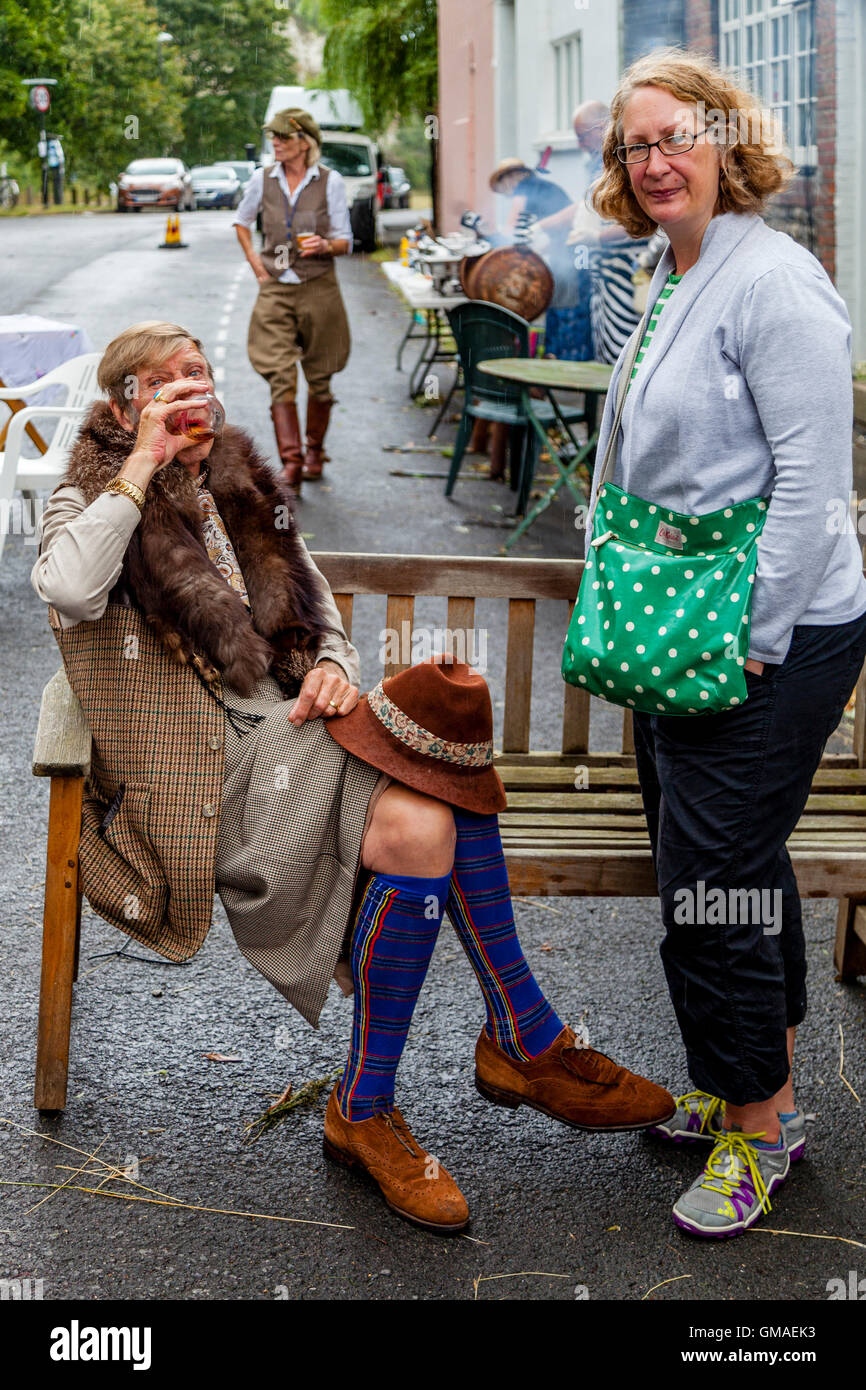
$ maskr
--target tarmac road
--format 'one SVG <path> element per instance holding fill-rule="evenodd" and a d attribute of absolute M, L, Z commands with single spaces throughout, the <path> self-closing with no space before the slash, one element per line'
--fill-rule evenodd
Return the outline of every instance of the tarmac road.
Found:
<path fill-rule="evenodd" d="M 99 954 L 122 946 L 122 936 L 87 912 L 75 1005 L 68 1109 L 59 1119 L 40 1118 L 31 1106 L 48 786 L 28 772 L 40 692 L 59 662 L 46 617 L 27 580 L 36 551 L 27 537 L 9 540 L 0 570 L 0 708 L 3 714 L 0 1008 L 4 1022 L 0 1067 L 0 1179 L 11 1184 L 64 1181 L 90 1152 L 138 1172 L 140 1183 L 195 1206 L 292 1218 L 293 1224 L 62 1192 L 37 1207 L 42 1188 L 0 1185 L 0 1278 L 43 1278 L 45 1299 L 447 1299 L 616 1300 L 655 1300 L 826 1300 L 828 1280 L 866 1266 L 860 1249 L 805 1233 L 864 1241 L 866 1182 L 862 1107 L 839 1077 L 841 1028 L 847 1077 L 862 1101 L 866 1088 L 866 989 L 833 982 L 834 903 L 806 904 L 812 996 L 799 1054 L 800 1096 L 809 1113 L 808 1153 L 761 1227 L 734 1242 L 700 1244 L 676 1232 L 669 1206 L 700 1169 L 700 1157 L 633 1134 L 595 1136 L 569 1131 L 540 1115 L 492 1108 L 473 1089 L 472 1051 L 484 1015 L 475 981 L 449 927 L 442 932 L 399 1073 L 398 1101 L 419 1138 L 460 1181 L 474 1216 L 467 1237 L 446 1242 L 407 1226 L 387 1211 L 376 1191 L 322 1159 L 321 1125 L 326 1095 L 250 1145 L 243 1129 L 284 1086 L 327 1076 L 344 1062 L 351 1007 L 332 991 L 319 1031 L 312 1031 L 240 957 L 218 900 L 214 928 L 201 954 L 185 966 Z M 247 364 L 244 336 L 256 288 L 222 212 L 183 217 L 186 252 L 158 251 L 164 223 L 150 214 L 0 221 L 0 312 L 30 311 L 83 324 L 98 347 L 138 318 L 174 317 L 203 338 L 215 362 L 229 415 L 271 449 L 267 389 Z M 301 525 L 313 549 L 497 554 L 508 490 L 467 474 L 446 504 L 440 479 L 389 477 L 409 456 L 383 452 L 383 445 L 422 444 L 430 418 L 409 404 L 393 364 L 405 313 L 375 264 L 357 257 L 339 268 L 355 340 L 350 366 L 338 380 L 326 484 L 305 489 Z M 676 1090 L 688 1088 L 682 1052 L 657 952 L 658 912 L 653 901 L 552 899 L 517 903 L 519 932 L 538 976 L 565 1020 L 586 1023 L 592 1044 Z M 536 746 L 556 747 L 564 605 L 541 605 L 535 654 Z M 565 504 L 551 509 L 516 552 L 525 555 L 577 554 L 571 511 Z M 358 604 L 355 634 L 367 673 L 372 671 L 383 617 L 371 604 Z M 500 715 L 504 651 L 491 620 L 488 680 Z M 618 717 L 602 709 L 593 743 L 612 747 Z M 443 472 L 446 460 L 429 452 L 407 466 Z M 238 1062 L 206 1062 L 208 1051 L 238 1056 Z"/>

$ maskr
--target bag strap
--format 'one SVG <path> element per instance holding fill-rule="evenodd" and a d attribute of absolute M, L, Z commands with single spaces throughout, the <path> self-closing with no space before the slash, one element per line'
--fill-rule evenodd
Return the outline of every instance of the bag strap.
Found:
<path fill-rule="evenodd" d="M 640 346 L 644 338 L 647 315 L 646 313 L 629 340 L 618 383 L 616 411 L 608 441 L 592 509 L 587 521 L 587 529 L 591 530 L 594 514 L 602 487 L 610 480 L 615 464 L 618 435 L 630 379 Z"/>

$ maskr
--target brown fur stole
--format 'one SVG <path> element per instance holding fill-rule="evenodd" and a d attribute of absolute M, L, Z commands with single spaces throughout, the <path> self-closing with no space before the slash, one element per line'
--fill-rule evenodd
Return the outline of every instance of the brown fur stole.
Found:
<path fill-rule="evenodd" d="M 131 539 L 111 601 L 135 603 L 175 661 L 193 663 L 207 680 L 213 681 L 218 673 L 241 694 L 249 695 L 258 679 L 270 670 L 288 696 L 295 695 L 327 627 L 317 583 L 299 540 L 288 491 L 264 462 L 250 437 L 238 428 L 227 426 L 201 468 L 208 470 L 205 484 L 212 494 L 235 551 L 246 585 L 252 612 L 216 569 L 205 547 L 196 483 L 177 458 L 155 474 L 147 489 L 143 515 Z M 63 482 L 81 489 L 89 505 L 125 464 L 137 437 L 118 424 L 106 402 L 97 402 L 82 426 Z"/>

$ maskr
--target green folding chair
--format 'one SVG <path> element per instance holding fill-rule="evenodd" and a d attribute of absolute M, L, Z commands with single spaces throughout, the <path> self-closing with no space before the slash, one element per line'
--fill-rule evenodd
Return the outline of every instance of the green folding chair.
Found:
<path fill-rule="evenodd" d="M 524 514 L 534 473 L 536 446 L 522 402 L 521 384 L 500 380 L 476 368 L 479 362 L 498 357 L 528 357 L 530 327 L 527 321 L 511 311 L 484 301 L 470 301 L 447 310 L 465 382 L 464 406 L 454 445 L 445 496 L 452 494 L 476 418 L 509 425 L 509 468 L 511 488 L 518 491 L 517 514 Z M 544 426 L 557 424 L 557 415 L 546 400 L 532 403 L 538 418 Z M 561 406 L 562 418 L 571 423 L 584 419 L 582 407 Z"/>

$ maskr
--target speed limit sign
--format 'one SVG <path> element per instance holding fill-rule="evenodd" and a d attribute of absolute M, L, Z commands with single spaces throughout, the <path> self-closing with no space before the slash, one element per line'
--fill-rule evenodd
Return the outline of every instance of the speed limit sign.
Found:
<path fill-rule="evenodd" d="M 36 85 L 31 88 L 30 98 L 33 107 L 40 113 L 47 113 L 50 108 L 50 93 L 48 87 L 41 85 Z"/>

